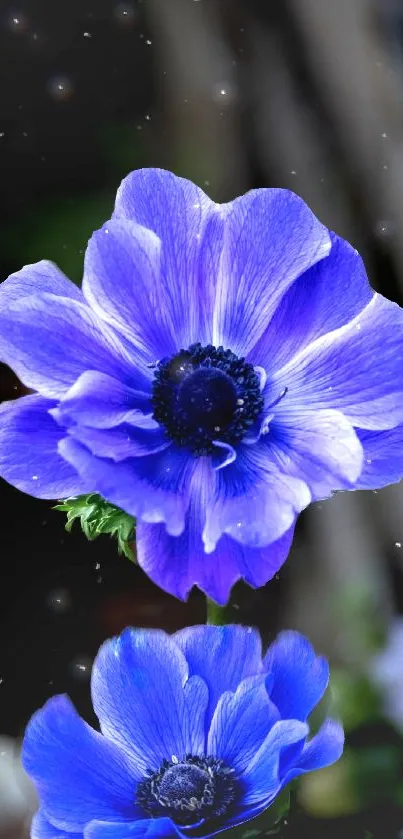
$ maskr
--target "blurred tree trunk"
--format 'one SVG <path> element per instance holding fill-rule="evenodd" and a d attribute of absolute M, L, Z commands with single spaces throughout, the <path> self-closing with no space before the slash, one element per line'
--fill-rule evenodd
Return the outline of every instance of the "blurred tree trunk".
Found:
<path fill-rule="evenodd" d="M 221 26 L 220 4 L 179 0 L 148 0 L 147 7 L 149 23 L 157 46 L 159 83 L 162 97 L 162 133 L 167 166 L 196 181 L 212 197 L 222 201 L 231 199 L 247 188 L 246 166 L 237 123 L 237 89 L 232 55 Z"/>

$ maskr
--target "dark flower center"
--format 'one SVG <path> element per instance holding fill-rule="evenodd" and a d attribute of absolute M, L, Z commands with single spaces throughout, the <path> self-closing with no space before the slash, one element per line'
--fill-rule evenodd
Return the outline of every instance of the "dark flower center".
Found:
<path fill-rule="evenodd" d="M 223 761 L 212 758 L 204 758 L 188 755 L 183 761 L 173 758 L 170 762 L 165 761 L 157 772 L 151 774 L 139 784 L 137 792 L 137 801 L 147 814 L 152 817 L 168 816 L 176 823 L 182 825 L 193 825 L 205 819 L 224 815 L 235 798 L 236 786 L 233 770 L 227 767 Z"/>
<path fill-rule="evenodd" d="M 214 440 L 234 446 L 239 443 L 262 411 L 264 402 L 260 390 L 260 380 L 252 365 L 223 347 L 205 346 L 196 343 L 170 359 L 163 359 L 156 368 L 152 396 L 155 419 L 164 426 L 169 436 L 180 446 L 189 447 L 197 456 L 214 452 Z"/>

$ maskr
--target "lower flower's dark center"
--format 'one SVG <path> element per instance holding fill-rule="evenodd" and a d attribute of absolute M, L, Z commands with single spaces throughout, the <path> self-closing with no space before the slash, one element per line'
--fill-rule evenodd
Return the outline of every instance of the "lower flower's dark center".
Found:
<path fill-rule="evenodd" d="M 169 762 L 165 760 L 158 772 L 151 774 L 139 784 L 137 792 L 137 801 L 146 813 L 152 817 L 168 816 L 178 825 L 194 825 L 202 820 L 224 815 L 234 800 L 236 793 L 236 784 L 233 770 L 227 767 L 223 761 L 212 758 L 204 758 L 188 755 L 182 762 L 174 758 Z"/>
<path fill-rule="evenodd" d="M 178 445 L 188 447 L 197 455 L 209 454 L 214 451 L 214 440 L 234 446 L 239 443 L 261 412 L 263 407 L 259 378 L 252 365 L 223 347 L 205 346 L 196 343 L 170 359 L 163 359 L 157 366 L 153 385 L 152 400 L 155 419 L 166 428 L 168 434 Z"/>

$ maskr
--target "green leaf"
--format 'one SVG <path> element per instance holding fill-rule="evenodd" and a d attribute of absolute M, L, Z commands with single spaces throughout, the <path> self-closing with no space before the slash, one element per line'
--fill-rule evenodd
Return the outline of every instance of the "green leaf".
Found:
<path fill-rule="evenodd" d="M 79 520 L 81 527 L 88 540 L 92 541 L 102 534 L 108 534 L 117 539 L 119 553 L 123 553 L 130 561 L 135 561 L 135 520 L 126 513 L 103 499 L 100 495 L 93 493 L 92 494 L 69 498 L 55 506 L 55 509 L 67 513 L 66 529 L 69 533 L 75 520 Z"/>

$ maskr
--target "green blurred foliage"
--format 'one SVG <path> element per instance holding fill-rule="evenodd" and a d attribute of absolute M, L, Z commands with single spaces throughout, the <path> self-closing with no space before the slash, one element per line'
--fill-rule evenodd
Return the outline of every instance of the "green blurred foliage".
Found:
<path fill-rule="evenodd" d="M 53 261 L 77 284 L 81 283 L 85 248 L 94 230 L 98 229 L 112 214 L 117 187 L 124 176 L 134 169 L 147 164 L 147 123 L 135 125 L 117 122 L 105 124 L 100 132 L 94 153 L 100 156 L 105 175 L 107 187 L 80 194 L 53 195 L 27 207 L 23 214 L 8 224 L 3 224 L 0 230 L 0 251 L 7 262 L 15 271 L 24 265 L 46 259 Z"/>
<path fill-rule="evenodd" d="M 76 283 L 80 283 L 82 276 L 84 254 L 87 243 L 93 231 L 101 226 L 111 215 L 114 199 L 114 192 L 108 190 L 92 195 L 85 195 L 78 198 L 72 197 L 54 198 L 44 202 L 36 208 L 36 213 L 30 211 L 15 224 L 3 227 L 0 233 L 0 248 L 3 255 L 11 265 L 15 263 L 15 270 L 24 265 L 46 259 L 53 261 Z"/>

